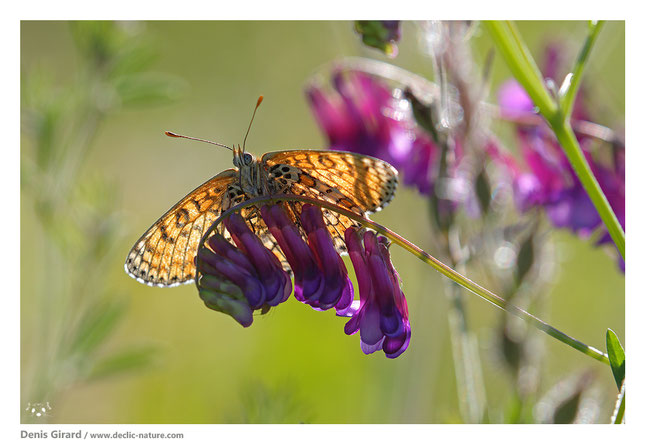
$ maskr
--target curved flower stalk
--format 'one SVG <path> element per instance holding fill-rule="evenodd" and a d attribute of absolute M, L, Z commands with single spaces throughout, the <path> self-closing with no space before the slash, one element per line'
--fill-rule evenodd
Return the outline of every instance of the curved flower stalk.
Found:
<path fill-rule="evenodd" d="M 196 258 L 198 274 L 196 285 L 199 292 L 204 284 L 204 245 L 218 225 L 231 215 L 247 207 L 279 201 L 298 201 L 334 211 L 350 218 L 360 223 L 363 227 L 371 229 L 385 236 L 393 242 L 413 254 L 418 258 L 459 285 L 472 292 L 501 309 L 524 320 L 535 327 L 561 342 L 603 363 L 609 364 L 607 355 L 597 349 L 587 345 L 571 337 L 520 308 L 510 304 L 494 293 L 486 289 L 455 271 L 404 238 L 381 225 L 328 202 L 296 195 L 277 195 L 253 198 L 235 206 L 223 213 L 211 226 L 203 236 L 199 246 Z M 404 305 L 397 306 L 395 298 L 395 306 L 399 309 L 404 326 L 408 320 L 408 315 Z M 343 314 L 347 316 L 356 314 L 351 310 Z M 392 283 L 396 276 L 393 272 L 389 278 Z M 350 306 L 357 309 L 361 308 L 355 302 Z M 385 264 L 389 264 L 389 260 L 382 256 L 382 260 Z"/>

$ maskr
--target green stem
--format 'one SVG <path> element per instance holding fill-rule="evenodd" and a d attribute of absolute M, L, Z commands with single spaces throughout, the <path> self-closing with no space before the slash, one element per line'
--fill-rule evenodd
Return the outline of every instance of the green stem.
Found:
<path fill-rule="evenodd" d="M 593 46 L 598 36 L 604 22 L 602 21 L 591 24 L 591 28 L 583 47 L 580 52 L 575 65 L 573 72 L 568 76 L 570 84 L 568 85 L 564 85 L 565 89 L 562 93 L 561 102 L 561 109 L 564 116 L 568 119 L 570 118 L 574 103 L 581 83 L 583 71 L 590 54 Z"/>
<path fill-rule="evenodd" d="M 463 419 L 466 423 L 481 423 L 485 415 L 486 405 L 484 384 L 482 380 L 482 369 L 478 352 L 477 339 L 469 329 L 464 306 L 463 291 L 455 282 L 448 282 L 448 290 L 451 304 L 448 315 L 449 326 L 451 333 L 452 346 L 460 408 Z"/>
<path fill-rule="evenodd" d="M 622 257 L 625 258 L 625 234 L 619 222 L 585 158 L 573 131 L 569 119 L 569 115 L 585 64 L 600 28 L 600 23 L 594 27 L 578 59 L 572 78 L 572 83 L 563 97 L 564 101 L 556 103 L 545 87 L 542 76 L 514 26 L 509 22 L 492 22 L 484 23 L 516 79 L 524 88 L 552 129 L 575 172 L 595 207 Z"/>
<path fill-rule="evenodd" d="M 620 391 L 618 395 L 614 411 L 611 417 L 611 423 L 615 424 L 619 424 L 623 423 L 625 414 L 625 380 L 621 385 Z"/>
<path fill-rule="evenodd" d="M 463 289 L 453 281 L 447 281 L 447 295 L 451 303 L 448 312 L 448 319 L 453 352 L 456 379 L 460 410 L 464 421 L 468 423 L 481 423 L 486 415 L 486 391 L 482 376 L 482 367 L 478 352 L 477 338 L 470 329 L 466 312 L 465 297 Z M 463 270 L 465 261 L 459 238 L 458 231 L 449 223 L 449 230 L 438 230 L 443 236 L 444 241 L 443 248 L 452 268 L 458 270 Z M 441 169 L 440 177 L 444 177 L 446 172 Z M 445 147 L 444 152 L 448 151 Z"/>
<path fill-rule="evenodd" d="M 554 119 L 550 124 L 572 167 L 599 214 L 622 257 L 625 258 L 625 235 L 624 231 L 594 175 L 586 159 L 585 158 L 570 124 L 565 122 L 561 119 Z"/>
<path fill-rule="evenodd" d="M 485 25 L 514 76 L 525 89 L 543 116 L 547 119 L 557 113 L 557 104 L 544 86 L 543 78 L 541 73 L 528 50 L 524 44 L 520 35 L 511 22 L 505 21 L 484 21 Z"/>
<path fill-rule="evenodd" d="M 606 354 L 571 337 L 541 320 L 533 315 L 514 305 L 508 304 L 505 300 L 455 271 L 393 231 L 377 223 L 331 203 L 312 198 L 296 195 L 282 194 L 271 196 L 261 196 L 250 199 L 227 210 L 219 217 L 215 221 L 204 234 L 198 246 L 197 252 L 203 248 L 205 242 L 211 234 L 224 219 L 233 213 L 254 205 L 279 201 L 298 201 L 311 204 L 334 211 L 360 223 L 364 226 L 381 233 L 395 243 L 461 286 L 477 295 L 499 308 L 511 314 L 520 318 L 559 341 L 601 362 L 609 365 L 609 360 Z M 199 256 L 196 269 L 200 270 Z M 199 277 L 196 276 L 196 287 L 199 283 Z"/>

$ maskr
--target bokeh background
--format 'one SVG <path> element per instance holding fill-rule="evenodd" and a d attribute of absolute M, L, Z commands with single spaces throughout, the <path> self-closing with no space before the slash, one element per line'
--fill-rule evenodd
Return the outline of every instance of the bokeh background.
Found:
<path fill-rule="evenodd" d="M 111 238 L 103 261 L 85 261 L 81 255 L 65 260 L 50 254 L 53 234 L 40 223 L 38 194 L 24 190 L 21 195 L 21 411 L 27 403 L 50 403 L 46 421 L 57 423 L 302 423 L 448 423 L 461 422 L 447 320 L 448 303 L 442 276 L 396 246 L 391 251 L 407 295 L 413 335 L 408 351 L 393 361 L 378 353 L 367 357 L 360 352 L 358 337 L 343 335 L 343 321 L 330 312 L 320 313 L 292 299 L 243 329 L 229 317 L 206 309 L 192 285 L 163 289 L 142 286 L 123 272 L 123 261 L 132 244 L 160 215 L 193 188 L 231 164 L 231 153 L 218 147 L 166 138 L 162 131 L 171 130 L 228 144 L 241 143 L 256 99 L 261 94 L 265 96 L 246 144 L 254 154 L 289 148 L 326 148 L 326 142 L 309 109 L 302 90 L 307 79 L 332 60 L 344 56 L 363 56 L 391 62 L 432 79 L 432 62 L 421 54 L 414 24 L 405 23 L 397 58 L 391 61 L 377 51 L 363 47 L 350 22 L 142 22 L 122 24 L 143 37 L 156 54 L 148 69 L 176 79 L 169 99 L 149 106 L 127 106 L 101 117 L 80 175 L 83 182 L 102 181 L 106 188 L 89 194 L 93 206 L 101 206 L 108 195 L 118 235 Z M 574 337 L 604 350 L 606 328 L 610 328 L 624 341 L 624 279 L 611 256 L 562 230 L 551 234 L 556 253 L 554 278 L 539 316 Z M 79 322 L 73 311 L 84 306 L 80 289 L 91 289 L 98 300 L 123 302 L 120 320 L 88 355 L 75 358 L 81 364 L 129 351 L 144 351 L 133 360 L 107 362 L 118 369 L 89 378 L 59 379 L 55 391 L 49 391 L 43 373 L 54 353 L 49 328 Z M 22 22 L 21 27 L 21 67 L 24 97 L 38 87 L 25 80 L 35 72 L 48 86 L 75 85 L 83 61 L 68 22 Z M 585 79 L 601 109 L 595 111 L 600 124 L 616 127 L 624 120 L 624 24 L 610 21 L 603 30 L 589 64 Z M 491 422 L 502 422 L 510 394 L 510 376 L 503 365 L 494 338 L 502 313 L 476 296 L 467 296 L 467 314 L 478 339 Z M 537 332 L 543 342 L 541 394 L 566 377 L 590 371 L 600 414 L 597 421 L 607 423 L 617 392 L 609 368 Z M 401 187 L 393 203 L 373 218 L 433 254 L 429 216 L 416 191 Z M 518 22 L 531 51 L 539 58 L 545 44 L 557 41 L 576 50 L 585 38 L 585 22 Z M 477 29 L 471 40 L 476 61 L 483 62 L 492 44 L 485 32 Z M 498 85 L 511 75 L 498 56 L 492 65 L 492 102 Z M 34 140 L 22 135 L 22 179 L 34 150 Z M 511 132 L 502 124 L 497 124 L 502 138 Z M 62 364 L 59 377 L 74 372 Z M 69 280 L 81 282 L 77 287 L 65 286 Z M 70 339 L 62 336 L 57 346 Z"/>

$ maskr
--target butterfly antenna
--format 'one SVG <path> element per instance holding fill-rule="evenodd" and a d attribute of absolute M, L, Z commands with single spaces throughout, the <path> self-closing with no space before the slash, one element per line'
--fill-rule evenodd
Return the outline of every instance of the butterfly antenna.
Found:
<path fill-rule="evenodd" d="M 247 137 L 255 116 L 256 111 L 262 102 L 263 101 L 263 97 L 261 94 L 258 99 L 248 128 L 245 137 L 243 141 L 243 148 L 242 150 L 244 154 L 245 149 L 245 145 Z"/>
<path fill-rule="evenodd" d="M 229 149 L 229 150 L 233 151 L 233 149 L 226 145 L 211 141 L 199 138 L 187 136 L 168 131 L 165 131 L 165 135 L 171 137 L 177 138 L 181 138 L 203 142 L 218 146 Z"/>

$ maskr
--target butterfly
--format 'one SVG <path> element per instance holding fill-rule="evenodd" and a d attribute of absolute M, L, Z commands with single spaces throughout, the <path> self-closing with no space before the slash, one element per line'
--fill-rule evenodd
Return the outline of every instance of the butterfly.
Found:
<path fill-rule="evenodd" d="M 142 283 L 152 286 L 168 287 L 194 282 L 196 275 L 195 256 L 203 235 L 221 214 L 235 205 L 257 196 L 292 194 L 327 201 L 362 216 L 379 211 L 392 200 L 398 183 L 398 171 L 388 163 L 373 157 L 348 152 L 309 150 L 290 150 L 265 153 L 260 159 L 245 151 L 243 146 L 232 149 L 234 168 L 225 170 L 202 184 L 183 198 L 154 223 L 136 242 L 126 258 L 125 269 L 128 274 Z M 241 214 L 253 231 L 281 261 L 285 270 L 290 271 L 288 263 L 262 219 L 258 208 L 251 206 L 241 210 Z M 323 208 L 324 220 L 339 253 L 346 253 L 344 234 L 348 227 L 358 225 L 351 218 Z M 282 203 L 295 225 L 300 228 L 300 215 L 303 204 L 296 200 Z M 215 230 L 231 241 L 226 228 L 221 223 Z M 167 132 L 168 136 L 185 137 L 177 134 Z"/>

